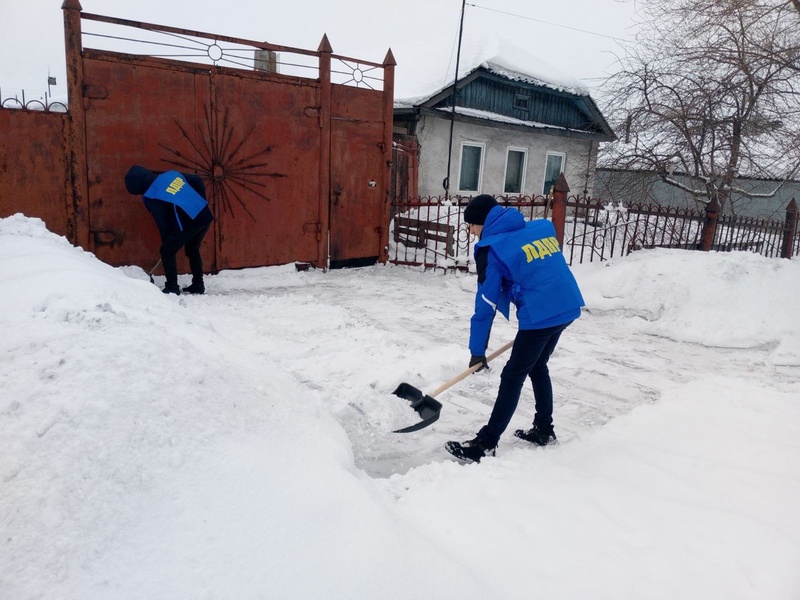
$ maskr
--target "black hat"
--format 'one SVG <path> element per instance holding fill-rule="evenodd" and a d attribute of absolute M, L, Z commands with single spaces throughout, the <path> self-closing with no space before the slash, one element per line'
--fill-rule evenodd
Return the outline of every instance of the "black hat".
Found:
<path fill-rule="evenodd" d="M 132 166 L 125 176 L 125 183 L 127 191 L 131 194 L 137 195 L 145 193 L 156 178 L 156 176 L 152 171 L 140 166 Z"/>
<path fill-rule="evenodd" d="M 491 209 L 498 205 L 497 201 L 491 195 L 485 194 L 481 194 L 472 199 L 464 210 L 464 221 L 469 224 L 483 225 Z"/>

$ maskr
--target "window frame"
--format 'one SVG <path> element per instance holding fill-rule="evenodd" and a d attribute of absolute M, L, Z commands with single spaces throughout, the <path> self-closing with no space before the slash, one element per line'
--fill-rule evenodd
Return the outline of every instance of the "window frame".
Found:
<path fill-rule="evenodd" d="M 528 149 L 520 147 L 510 146 L 506 150 L 506 156 L 504 173 L 503 178 L 503 194 L 524 195 L 528 157 Z M 506 190 L 507 179 L 509 163 L 509 156 L 511 152 L 518 152 L 523 154 L 522 166 L 520 171 L 519 192 L 510 192 Z"/>
<path fill-rule="evenodd" d="M 512 104 L 513 109 L 525 112 L 528 112 L 530 109 L 531 94 L 516 92 Z"/>
<path fill-rule="evenodd" d="M 466 141 L 460 143 L 459 169 L 457 190 L 459 194 L 480 194 L 482 188 L 484 167 L 486 151 L 486 144 L 482 142 Z M 478 170 L 478 175 L 477 190 L 469 190 L 461 189 L 462 173 L 463 169 L 464 151 L 465 146 L 480 148 L 480 158 Z"/>
<path fill-rule="evenodd" d="M 545 197 L 550 194 L 550 191 L 545 189 L 545 186 L 547 182 L 547 176 L 548 164 L 550 156 L 557 156 L 561 158 L 561 164 L 559 173 L 564 173 L 566 166 L 566 153 L 562 152 L 554 151 L 547 151 L 546 156 L 543 175 L 542 188 L 543 189 L 542 193 Z"/>

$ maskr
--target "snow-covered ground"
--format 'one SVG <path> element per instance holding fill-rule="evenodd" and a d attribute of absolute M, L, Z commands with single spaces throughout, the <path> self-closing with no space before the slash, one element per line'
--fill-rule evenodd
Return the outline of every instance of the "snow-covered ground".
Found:
<path fill-rule="evenodd" d="M 588 304 L 583 316 L 568 329 L 552 361 L 559 446 L 535 449 L 507 433 L 495 457 L 467 467 L 451 460 L 442 447 L 446 440 L 471 438 L 488 417 L 504 359 L 441 394 L 442 418 L 429 428 L 410 434 L 391 433 L 418 417 L 392 390 L 403 381 L 429 392 L 468 367 L 468 325 L 476 279 L 389 266 L 352 270 L 296 272 L 293 265 L 225 272 L 206 278 L 207 296 L 164 296 L 139 267 L 113 268 L 47 231 L 41 222 L 18 215 L 0 220 L 0 591 L 2 600 L 379 599 L 798 599 L 800 587 L 800 262 L 749 255 L 658 250 L 574 268 Z M 526 427 L 532 417 L 532 393 L 526 388 L 511 428 Z M 513 338 L 515 326 L 497 317 L 490 350 Z"/>

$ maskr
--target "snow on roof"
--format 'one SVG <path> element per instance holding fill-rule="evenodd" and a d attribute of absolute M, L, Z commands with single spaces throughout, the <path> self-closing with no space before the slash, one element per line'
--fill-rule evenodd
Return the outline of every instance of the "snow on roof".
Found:
<path fill-rule="evenodd" d="M 581 133 L 586 133 L 585 131 L 552 125 L 545 123 L 530 121 L 514 118 L 488 111 L 457 106 L 455 110 L 457 114 L 479 118 L 492 121 L 518 125 L 534 128 L 559 129 L 565 131 L 575 131 Z M 448 108 L 437 108 L 438 111 L 449 114 L 452 109 Z"/>
<path fill-rule="evenodd" d="M 481 66 L 494 74 L 513 80 L 528 83 L 582 96 L 589 96 L 589 89 L 584 84 L 510 42 L 494 34 L 464 35 L 459 64 L 459 79 L 463 79 Z M 414 46 L 391 48 L 397 62 L 395 85 L 395 106 L 418 106 L 453 84 L 457 52 L 457 39 L 429 39 Z"/>

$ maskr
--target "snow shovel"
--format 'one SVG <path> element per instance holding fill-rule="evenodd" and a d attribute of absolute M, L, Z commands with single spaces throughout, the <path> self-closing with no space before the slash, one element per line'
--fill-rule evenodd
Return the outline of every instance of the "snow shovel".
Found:
<path fill-rule="evenodd" d="M 157 268 L 161 265 L 162 261 L 160 258 L 159 260 L 151 270 L 149 273 L 149 278 L 151 283 L 155 284 L 154 277 L 153 279 L 153 274 Z"/>
<path fill-rule="evenodd" d="M 439 418 L 442 404 L 434 398 L 441 393 L 476 371 L 481 367 L 481 363 L 477 363 L 441 386 L 429 395 L 425 395 L 417 388 L 407 383 L 401 383 L 393 393 L 398 396 L 411 402 L 411 407 L 421 416 L 421 421 L 413 425 L 394 431 L 394 433 L 407 433 L 422 429 L 432 424 Z M 513 341 L 507 343 L 487 357 L 487 363 L 501 355 L 513 345 Z"/>

